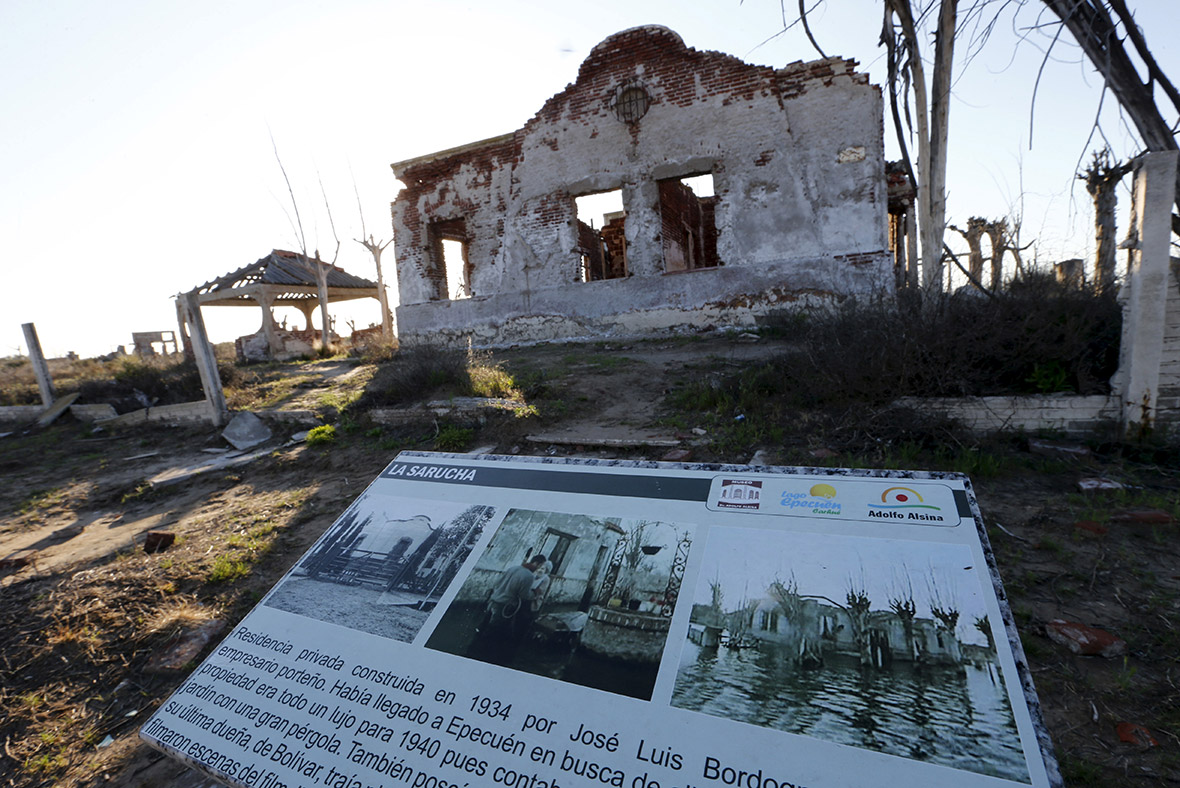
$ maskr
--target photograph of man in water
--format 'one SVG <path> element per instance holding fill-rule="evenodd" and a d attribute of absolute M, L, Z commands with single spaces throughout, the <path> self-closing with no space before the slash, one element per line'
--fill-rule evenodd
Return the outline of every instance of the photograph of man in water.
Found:
<path fill-rule="evenodd" d="M 691 543 L 688 529 L 664 522 L 516 509 L 510 510 L 426 642 L 426 647 L 526 672 L 640 698 L 650 699 Z"/>
<path fill-rule="evenodd" d="M 715 527 L 709 533 L 671 705 L 720 717 L 971 772 L 1028 782 L 1028 771 L 972 552 L 964 545 Z"/>
<path fill-rule="evenodd" d="M 532 625 L 532 613 L 534 598 L 534 584 L 538 579 L 535 573 L 548 562 L 543 554 L 538 553 L 517 566 L 506 570 L 492 591 L 487 603 L 485 614 L 476 630 L 476 636 L 468 651 L 468 656 L 495 664 L 506 665 L 510 663 L 520 642 L 528 635 Z"/>

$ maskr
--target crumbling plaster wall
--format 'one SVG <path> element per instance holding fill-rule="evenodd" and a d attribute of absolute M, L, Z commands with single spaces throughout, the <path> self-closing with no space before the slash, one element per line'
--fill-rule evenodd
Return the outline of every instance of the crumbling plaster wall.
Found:
<path fill-rule="evenodd" d="M 1176 425 L 1180 425 L 1180 258 L 1171 257 L 1168 269 L 1166 305 L 1161 363 L 1159 369 L 1159 393 L 1157 401 L 1158 419 L 1176 429 Z"/>
<path fill-rule="evenodd" d="M 636 332 L 719 322 L 752 323 L 755 316 L 785 302 L 867 293 L 891 286 L 888 255 L 881 94 L 849 61 L 835 58 L 776 69 L 750 65 L 725 54 L 688 49 L 673 31 L 651 25 L 618 33 L 597 46 L 580 68 L 577 81 L 549 100 L 523 128 L 510 135 L 393 165 L 406 187 L 392 205 L 401 301 L 397 318 L 403 343 L 469 338 L 492 343 L 618 332 Z M 712 172 L 718 202 L 715 215 L 718 255 L 724 267 L 664 273 L 658 180 Z M 626 209 L 628 279 L 580 282 L 579 238 L 574 196 L 621 188 Z M 473 298 L 447 301 L 430 266 L 427 225 L 460 217 L 466 219 Z M 622 87 L 642 86 L 651 104 L 636 123 L 621 122 L 613 105 Z"/>

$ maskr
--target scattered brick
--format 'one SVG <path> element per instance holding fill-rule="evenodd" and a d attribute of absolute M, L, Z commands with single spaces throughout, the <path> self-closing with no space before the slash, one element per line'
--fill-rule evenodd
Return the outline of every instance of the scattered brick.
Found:
<path fill-rule="evenodd" d="M 693 455 L 692 449 L 682 448 L 684 449 L 673 449 L 666 453 L 661 459 L 666 462 L 690 462 Z"/>
<path fill-rule="evenodd" d="M 1158 742 L 1151 733 L 1150 730 L 1141 725 L 1127 722 L 1121 722 L 1115 727 L 1120 741 L 1134 745 L 1142 749 L 1147 749 L 1158 746 Z"/>
<path fill-rule="evenodd" d="M 1082 531 L 1099 536 L 1105 536 L 1108 532 L 1108 528 L 1095 521 L 1085 520 L 1076 522 L 1074 526 L 1077 530 Z"/>
<path fill-rule="evenodd" d="M 1157 525 L 1173 523 L 1174 519 L 1169 512 L 1158 509 L 1140 509 L 1136 510 L 1122 510 L 1112 515 L 1111 520 L 1117 522 Z"/>
<path fill-rule="evenodd" d="M 176 534 L 172 532 L 153 531 L 149 531 L 146 536 L 143 548 L 144 552 L 149 554 L 161 552 L 167 549 L 175 542 Z"/>
<path fill-rule="evenodd" d="M 825 459 L 834 458 L 839 456 L 839 452 L 829 448 L 824 447 L 809 451 L 810 456 L 817 459 Z"/>
<path fill-rule="evenodd" d="M 1046 635 L 1053 641 L 1068 648 L 1073 653 L 1084 656 L 1093 656 L 1112 657 L 1122 655 L 1126 650 L 1126 642 L 1103 630 L 1080 623 L 1054 619 L 1045 625 Z"/>

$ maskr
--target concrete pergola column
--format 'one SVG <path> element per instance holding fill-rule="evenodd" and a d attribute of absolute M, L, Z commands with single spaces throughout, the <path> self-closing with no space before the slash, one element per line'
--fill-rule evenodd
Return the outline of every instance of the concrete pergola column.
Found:
<path fill-rule="evenodd" d="M 1128 268 L 1123 290 L 1124 301 L 1120 361 L 1116 390 L 1122 404 L 1122 426 L 1127 437 L 1140 437 L 1153 427 L 1155 418 L 1166 324 L 1167 289 L 1170 257 L 1171 212 L 1175 194 L 1175 180 L 1179 154 L 1176 150 L 1145 153 L 1137 159 L 1133 179 L 1131 228 L 1122 247 L 1129 250 Z"/>
<path fill-rule="evenodd" d="M 38 385 L 39 391 L 43 404 L 47 408 L 52 405 L 56 398 L 55 390 L 47 363 L 41 348 L 34 323 L 24 323 L 22 327 L 28 350 L 29 356 Z"/>
<path fill-rule="evenodd" d="M 312 315 L 318 307 L 318 300 L 308 299 L 300 302 L 298 307 L 305 319 L 305 324 L 304 331 L 313 331 L 313 322 Z"/>
<path fill-rule="evenodd" d="M 228 411 L 217 366 L 213 347 L 208 337 L 201 313 L 198 295 L 194 290 L 181 295 L 179 299 L 183 304 L 184 322 L 189 328 L 196 361 L 206 400 L 209 406 L 212 424 L 216 427 L 224 426 L 228 420 Z"/>
<path fill-rule="evenodd" d="M 262 322 L 262 329 L 268 345 L 269 354 L 273 359 L 285 349 L 279 339 L 271 306 L 274 297 L 264 293 L 254 295 L 261 308 L 263 317 Z"/>

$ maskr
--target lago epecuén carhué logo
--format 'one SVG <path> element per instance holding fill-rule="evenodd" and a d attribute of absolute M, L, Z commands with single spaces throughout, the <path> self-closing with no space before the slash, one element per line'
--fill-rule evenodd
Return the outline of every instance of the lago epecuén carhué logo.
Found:
<path fill-rule="evenodd" d="M 881 495 L 881 503 L 869 503 L 868 517 L 888 519 L 899 519 L 919 521 L 944 521 L 945 517 L 935 512 L 941 512 L 941 507 L 926 503 L 917 491 L 907 487 L 896 486 L 886 489 Z"/>
<path fill-rule="evenodd" d="M 841 515 L 841 504 L 835 501 L 837 492 L 834 486 L 824 483 L 820 483 L 812 486 L 806 493 L 788 490 L 783 492 L 780 499 L 780 506 L 792 511 L 799 509 L 807 510 L 810 514 Z"/>

